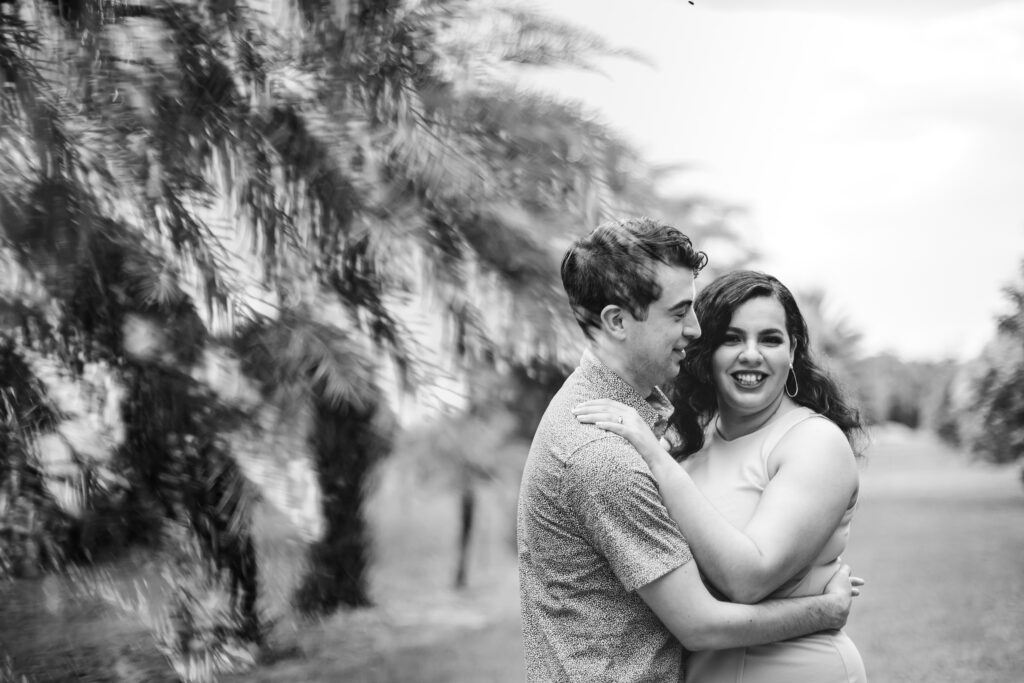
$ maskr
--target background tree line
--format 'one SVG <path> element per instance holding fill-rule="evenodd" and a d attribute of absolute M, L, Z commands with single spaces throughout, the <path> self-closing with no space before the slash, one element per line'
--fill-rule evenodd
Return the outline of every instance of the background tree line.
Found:
<path fill-rule="evenodd" d="M 891 354 L 868 356 L 840 352 L 831 340 L 847 339 L 840 346 L 856 349 L 856 334 L 841 334 L 851 327 L 842 319 L 825 326 L 825 352 L 833 362 L 833 370 L 844 379 L 848 387 L 858 398 L 863 416 L 869 424 L 896 423 L 910 428 L 931 431 L 950 444 L 963 449 L 974 458 L 996 463 L 1016 462 L 1024 456 L 1024 268 L 1023 264 L 1019 280 L 1003 288 L 1007 311 L 993 321 L 993 337 L 976 357 L 966 360 L 908 361 Z"/>

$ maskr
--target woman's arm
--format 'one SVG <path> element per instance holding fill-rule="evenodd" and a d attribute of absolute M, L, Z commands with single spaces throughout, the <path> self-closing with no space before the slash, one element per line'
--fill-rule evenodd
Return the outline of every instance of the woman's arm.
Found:
<path fill-rule="evenodd" d="M 794 427 L 777 445 L 770 458 L 771 478 L 747 527 L 738 529 L 728 522 L 701 493 L 685 470 L 668 454 L 643 420 L 631 408 L 612 401 L 601 400 L 579 405 L 575 411 L 581 422 L 591 423 L 627 438 L 649 465 L 668 510 L 684 534 L 703 573 L 734 602 L 752 603 L 760 601 L 806 566 L 817 556 L 839 523 L 857 488 L 858 476 L 852 451 L 840 430 L 827 420 L 807 420 Z"/>

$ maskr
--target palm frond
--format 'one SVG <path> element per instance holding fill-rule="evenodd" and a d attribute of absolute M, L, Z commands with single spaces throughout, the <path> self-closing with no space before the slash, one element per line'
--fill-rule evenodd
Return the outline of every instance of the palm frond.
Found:
<path fill-rule="evenodd" d="M 403 389 L 410 391 L 418 374 L 417 359 L 422 353 L 409 329 L 400 316 L 394 313 L 390 301 L 395 297 L 389 293 L 402 286 L 396 286 L 394 271 L 388 272 L 387 263 L 368 233 L 348 240 L 337 268 L 326 274 L 325 283 L 337 293 L 341 303 L 347 307 L 353 319 L 362 326 L 363 330 L 374 344 L 387 350 L 396 369 Z"/>
<path fill-rule="evenodd" d="M 49 398 L 44 384 L 33 372 L 30 366 L 16 347 L 14 340 L 4 334 L 0 334 L 0 395 L 0 425 L 26 436 L 53 430 L 62 416 L 61 412 Z"/>
<path fill-rule="evenodd" d="M 316 220 L 311 225 L 311 237 L 322 252 L 331 253 L 336 245 L 338 237 L 348 229 L 360 204 L 359 198 L 339 161 L 329 153 L 329 146 L 311 132 L 305 118 L 292 106 L 278 106 L 269 110 L 260 122 L 258 130 L 276 154 L 280 162 L 285 185 L 301 192 L 307 202 L 311 203 L 310 217 Z M 292 196 L 297 207 L 303 205 L 298 196 Z"/>
<path fill-rule="evenodd" d="M 410 16 L 433 28 L 439 51 L 435 66 L 458 81 L 481 79 L 493 81 L 509 75 L 509 67 L 575 68 L 600 73 L 602 59 L 624 59 L 650 64 L 649 58 L 638 51 L 618 47 L 599 34 L 582 28 L 577 24 L 552 17 L 535 8 L 503 3 L 458 3 L 427 3 L 427 8 Z"/>
<path fill-rule="evenodd" d="M 513 5 L 498 5 L 495 9 L 511 23 L 505 30 L 510 39 L 502 52 L 503 59 L 514 63 L 549 67 L 568 66 L 592 70 L 597 70 L 596 59 L 604 57 L 624 58 L 649 63 L 649 59 L 638 51 L 616 47 L 600 34 L 583 29 L 577 24 L 547 16 L 540 12 Z"/>
<path fill-rule="evenodd" d="M 286 310 L 276 319 L 260 318 L 238 332 L 235 350 L 241 360 L 243 372 L 257 381 L 266 396 L 279 405 L 297 407 L 315 398 L 335 406 L 346 404 L 360 406 L 372 403 L 377 395 L 374 365 L 363 348 L 347 333 L 338 327 L 318 322 L 305 312 Z"/>

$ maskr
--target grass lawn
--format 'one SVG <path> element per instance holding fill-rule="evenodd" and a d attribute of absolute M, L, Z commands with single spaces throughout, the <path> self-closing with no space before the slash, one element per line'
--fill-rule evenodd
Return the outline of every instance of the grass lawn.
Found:
<path fill-rule="evenodd" d="M 899 682 L 1016 683 L 1024 680 L 1024 492 L 1015 469 L 964 465 L 952 452 L 930 440 L 916 439 L 905 442 L 881 442 L 870 454 L 863 478 L 863 496 L 847 559 L 867 583 L 847 630 L 862 651 L 870 679 L 879 683 Z"/>
<path fill-rule="evenodd" d="M 928 437 L 889 431 L 875 440 L 865 464 L 860 508 L 846 559 L 867 582 L 847 629 L 861 650 L 872 683 L 1010 683 L 1024 680 L 1024 492 L 1015 469 L 972 465 Z M 377 607 L 333 616 L 315 623 L 302 623 L 284 614 L 274 637 L 289 655 L 241 676 L 222 677 L 223 683 L 315 682 L 380 683 L 509 683 L 523 681 L 515 567 L 510 538 L 515 491 L 494 489 L 484 492 L 470 569 L 470 589 L 460 592 L 452 589 L 457 504 L 453 494 L 426 488 L 396 470 L 386 473 L 369 514 L 379 547 L 371 585 Z M 271 533 L 264 546 L 266 602 L 280 610 L 297 575 L 300 548 L 276 541 Z M 78 630 L 92 617 L 97 635 L 106 632 L 118 639 L 129 631 L 122 625 L 115 629 L 109 612 L 77 617 Z M 40 618 L 17 628 L 23 637 L 28 627 L 53 639 L 57 633 Z M 0 622 L 0 647 L 13 631 Z M 35 681 L 64 679 L 36 675 Z M 266 519 L 263 529 L 273 529 L 273 520 Z M 68 656 L 54 651 L 55 662 Z"/>
<path fill-rule="evenodd" d="M 1024 491 L 1014 468 L 973 465 L 927 436 L 890 431 L 877 436 L 864 465 L 861 505 L 846 559 L 869 584 L 857 602 L 847 630 L 861 649 L 872 683 L 1007 683 L 1024 681 Z M 524 678 L 513 582 L 495 570 L 512 559 L 491 536 L 488 541 L 486 570 L 474 589 L 478 597 L 458 598 L 437 580 L 437 573 L 451 559 L 440 551 L 449 546 L 436 531 L 454 526 L 446 510 L 455 506 L 435 497 L 430 505 L 417 508 L 419 520 L 434 519 L 422 528 L 419 540 L 389 545 L 391 594 L 409 590 L 396 556 L 415 558 L 425 551 L 437 605 L 450 604 L 472 612 L 472 604 L 491 606 L 477 611 L 480 624 L 462 627 L 422 619 L 422 629 L 403 621 L 406 634 L 386 618 L 369 629 L 347 628 L 338 622 L 322 624 L 308 642 L 306 661 L 295 660 L 261 671 L 258 680 L 349 681 L 360 683 L 518 682 Z M 353 656 L 336 656 L 356 631 L 364 634 L 375 629 L 392 634 L 365 650 L 359 664 L 352 666 Z M 396 540 L 409 533 L 410 516 L 405 522 L 392 518 L 380 527 L 381 533 Z M 502 536 L 505 528 L 496 512 L 484 534 Z M 410 633 L 417 635 L 410 644 L 402 641 Z"/>

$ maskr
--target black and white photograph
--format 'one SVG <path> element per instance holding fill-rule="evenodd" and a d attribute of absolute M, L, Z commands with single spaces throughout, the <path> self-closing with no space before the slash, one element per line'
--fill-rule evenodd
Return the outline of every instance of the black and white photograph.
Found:
<path fill-rule="evenodd" d="M 1019 683 L 1024 669 L 1024 69 L 1024 2 L 1005 0 L 0 0 L 0 683 Z"/>

